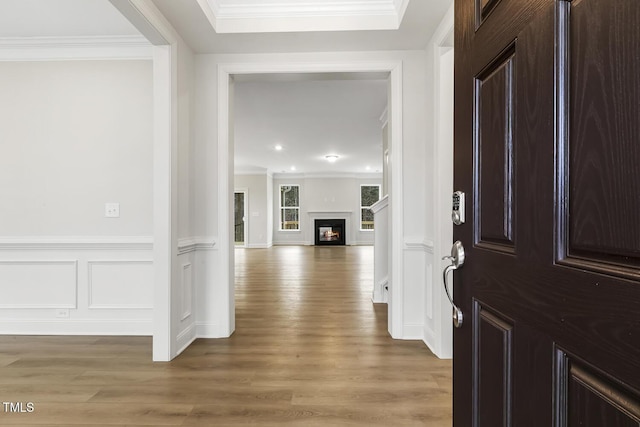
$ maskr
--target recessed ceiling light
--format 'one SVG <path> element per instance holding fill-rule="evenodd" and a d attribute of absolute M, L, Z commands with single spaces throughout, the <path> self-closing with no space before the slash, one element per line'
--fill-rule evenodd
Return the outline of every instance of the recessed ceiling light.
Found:
<path fill-rule="evenodd" d="M 371 170 L 371 167 L 370 166 L 366 166 L 366 170 Z"/>
<path fill-rule="evenodd" d="M 295 171 L 296 169 L 296 167 L 295 166 L 291 166 L 290 170 L 291 168 L 291 171 Z"/>
<path fill-rule="evenodd" d="M 337 161 L 339 157 L 338 155 L 333 154 L 331 155 L 326 155 L 325 157 L 328 162 L 333 163 Z"/>
<path fill-rule="evenodd" d="M 281 151 L 283 148 L 283 146 L 279 144 L 276 144 L 278 145 L 274 145 L 276 146 L 274 147 L 276 151 Z"/>

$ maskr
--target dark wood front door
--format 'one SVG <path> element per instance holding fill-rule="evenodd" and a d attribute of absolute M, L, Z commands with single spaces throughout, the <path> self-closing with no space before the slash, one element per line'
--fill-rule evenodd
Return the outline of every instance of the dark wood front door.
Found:
<path fill-rule="evenodd" d="M 454 299 L 464 312 L 464 323 L 454 331 L 454 425 L 458 427 L 640 426 L 640 0 L 455 0 L 455 189 L 466 192 L 466 223 L 454 227 L 454 238 L 462 242 L 466 251 L 465 264 L 455 272 Z"/>

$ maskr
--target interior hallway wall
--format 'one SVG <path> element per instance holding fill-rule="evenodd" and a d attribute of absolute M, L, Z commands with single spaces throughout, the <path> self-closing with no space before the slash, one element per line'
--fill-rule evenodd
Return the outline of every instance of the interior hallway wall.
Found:
<path fill-rule="evenodd" d="M 377 174 L 354 174 L 353 176 L 335 177 L 301 177 L 287 178 L 281 175 L 274 177 L 273 200 L 274 209 L 273 216 L 274 244 L 313 245 L 315 240 L 313 217 L 319 214 L 323 217 L 331 217 L 333 213 L 338 213 L 337 218 L 347 217 L 350 226 L 347 226 L 346 245 L 373 245 L 373 230 L 361 231 L 359 222 L 360 208 L 360 185 L 382 185 L 382 178 L 373 177 Z M 279 229 L 279 186 L 288 184 L 300 185 L 300 230 L 292 231 L 283 231 Z"/>
<path fill-rule="evenodd" d="M 0 333 L 111 334 L 151 334 L 153 297 L 152 213 L 153 181 L 153 89 L 152 60 L 77 60 L 73 61 L 46 61 L 0 62 L 0 197 L 3 201 L 0 205 L 0 292 L 3 296 L 0 314 Z M 105 218 L 105 205 L 109 202 L 119 203 L 119 218 Z"/>
<path fill-rule="evenodd" d="M 247 248 L 267 248 L 271 246 L 272 238 L 269 234 L 268 224 L 272 221 L 272 211 L 268 202 L 268 191 L 269 181 L 269 176 L 265 174 L 258 175 L 254 174 L 237 174 L 234 182 L 236 190 L 243 189 L 248 189 L 248 197 L 245 201 L 248 205 L 248 215 L 245 221 L 248 222 L 248 235 L 245 237 Z"/>

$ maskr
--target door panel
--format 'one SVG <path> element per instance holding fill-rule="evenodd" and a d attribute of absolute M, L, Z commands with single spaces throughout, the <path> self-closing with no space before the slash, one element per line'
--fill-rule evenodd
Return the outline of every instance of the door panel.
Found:
<path fill-rule="evenodd" d="M 476 180 L 475 187 L 477 206 L 476 243 L 485 247 L 508 252 L 514 252 L 513 222 L 514 218 L 514 185 L 513 124 L 513 101 L 514 95 L 513 76 L 515 57 L 515 46 L 512 45 L 494 61 L 486 67 L 476 80 L 476 114 L 477 128 L 475 146 Z"/>
<path fill-rule="evenodd" d="M 477 26 L 479 27 L 482 23 L 488 16 L 500 0 L 476 0 L 476 16 Z"/>
<path fill-rule="evenodd" d="M 596 426 L 629 426 L 638 427 L 640 423 L 640 402 L 635 397 L 619 387 L 617 383 L 561 350 L 557 348 L 557 363 L 558 371 L 556 375 L 558 383 L 556 391 L 556 400 L 555 417 L 559 425 L 595 427 Z"/>
<path fill-rule="evenodd" d="M 501 426 L 511 426 L 512 363 L 513 327 L 512 323 L 503 319 L 481 304 L 476 301 L 474 313 L 475 324 L 474 337 L 474 352 L 475 390 L 477 413 L 475 417 L 480 425 Z"/>
<path fill-rule="evenodd" d="M 467 193 L 467 223 L 454 227 L 454 237 L 466 246 L 465 264 L 455 274 L 454 299 L 466 314 L 464 325 L 454 332 L 454 426 L 640 426 L 640 221 L 636 220 L 640 207 L 640 21 L 640 0 L 503 0 L 496 2 L 477 0 L 456 0 L 455 59 L 455 189 Z"/>
<path fill-rule="evenodd" d="M 637 270 L 640 266 L 640 227 L 630 227 L 628 214 L 640 211 L 640 174 L 638 170 L 640 123 L 637 106 L 640 95 L 640 64 L 637 58 L 640 47 L 640 9 L 635 1 L 582 0 L 571 4 L 569 13 L 561 17 L 566 20 L 569 56 L 566 69 L 568 74 L 568 134 L 561 149 L 567 154 L 569 207 L 560 220 L 567 224 L 566 250 L 560 253 L 580 267 L 613 273 L 637 275 Z M 589 261 L 580 264 L 579 259 Z"/>

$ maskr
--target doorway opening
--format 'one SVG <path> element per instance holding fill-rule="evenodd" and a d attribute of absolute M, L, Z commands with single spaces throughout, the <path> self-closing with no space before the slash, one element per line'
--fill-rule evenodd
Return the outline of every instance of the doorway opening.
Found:
<path fill-rule="evenodd" d="M 373 230 L 362 230 L 349 224 L 358 224 L 361 206 L 360 189 L 362 185 L 382 185 L 385 165 L 383 147 L 383 132 L 389 131 L 380 120 L 389 103 L 389 71 L 365 73 L 333 73 L 309 74 L 297 73 L 270 75 L 234 75 L 229 84 L 233 95 L 230 128 L 230 143 L 233 147 L 233 184 L 235 188 L 250 186 L 251 202 L 250 216 L 246 216 L 251 233 L 244 245 L 247 250 L 281 245 L 312 246 L 317 243 L 314 226 L 315 216 L 322 215 L 348 216 L 347 223 L 336 229 L 321 243 L 334 245 L 373 244 Z M 345 103 L 345 91 L 368 92 L 362 103 L 375 112 L 373 116 L 366 110 L 359 114 L 368 115 L 367 121 L 356 122 L 335 112 L 336 105 L 322 106 L 326 97 L 335 98 L 333 104 Z M 288 136 L 280 136 L 284 132 L 282 128 L 275 131 L 270 127 L 286 126 L 292 123 L 280 123 L 280 118 L 258 109 L 262 102 L 283 105 L 293 111 L 287 119 L 296 118 L 299 122 Z M 355 129 L 364 127 L 373 128 L 374 137 L 368 139 L 366 148 L 359 139 L 337 140 L 336 133 L 355 135 L 355 130 L 341 130 L 348 125 L 337 123 L 341 119 Z M 308 141 L 321 131 L 327 132 L 319 138 L 335 142 L 323 151 L 313 152 L 322 142 Z M 297 198 L 282 201 L 278 189 L 283 186 L 296 188 Z M 233 262 L 235 268 L 251 258 L 236 244 L 233 256 L 239 257 L 239 263 Z M 234 197 L 234 230 L 238 228 L 239 220 L 237 193 Z M 347 171 L 336 169 L 349 161 L 359 166 Z M 282 87 L 288 87 L 275 95 L 281 102 L 264 100 Z M 339 160 L 329 165 L 326 153 L 338 154 Z M 313 117 L 301 119 L 297 114 L 306 108 Z M 300 92 L 300 99 L 291 100 L 291 92 Z M 247 109 L 253 109 L 254 118 L 246 119 Z M 257 163 L 270 155 L 275 159 L 271 162 Z M 342 262 L 335 252 L 331 261 L 338 264 Z M 304 142 L 290 136 L 297 133 L 303 135 Z M 296 217 L 287 222 L 281 218 L 284 214 Z M 247 161 L 254 152 L 257 157 L 252 163 Z M 373 277 L 373 269 L 362 277 Z M 277 163 L 281 157 L 288 163 Z M 268 123 L 261 129 L 260 121 Z M 338 117 L 331 119 L 329 111 Z M 280 133 L 277 140 L 272 133 Z M 371 292 L 375 283 L 371 278 Z M 255 240 L 264 233 L 262 240 Z M 295 172 L 289 166 L 297 166 Z"/>
<path fill-rule="evenodd" d="M 402 60 L 374 61 L 355 61 L 346 59 L 342 61 L 318 62 L 292 62 L 282 61 L 262 63 L 233 63 L 220 65 L 218 69 L 218 118 L 217 122 L 218 150 L 217 154 L 218 162 L 217 172 L 218 182 L 218 252 L 219 268 L 216 272 L 220 301 L 218 321 L 220 336 L 229 336 L 235 331 L 235 273 L 233 231 L 234 152 L 233 105 L 234 82 L 240 77 L 269 74 L 276 75 L 312 75 L 337 73 L 355 76 L 373 73 L 388 75 L 389 128 L 390 168 L 389 210 L 392 218 L 403 218 L 402 205 L 402 125 L 393 126 L 392 123 L 402 123 Z M 388 330 L 393 338 L 403 338 L 403 293 L 402 270 L 399 266 L 403 265 L 403 221 L 394 221 L 390 227 L 390 282 L 395 284 L 390 291 L 388 309 L 389 319 Z M 251 207 L 251 219 L 255 208 Z M 275 211 L 273 204 L 270 208 Z"/>
<path fill-rule="evenodd" d="M 247 219 L 247 212 L 248 208 L 247 197 L 247 191 L 244 190 L 234 192 L 234 243 L 236 247 L 246 247 L 247 237 L 247 228 L 248 224 Z"/>

